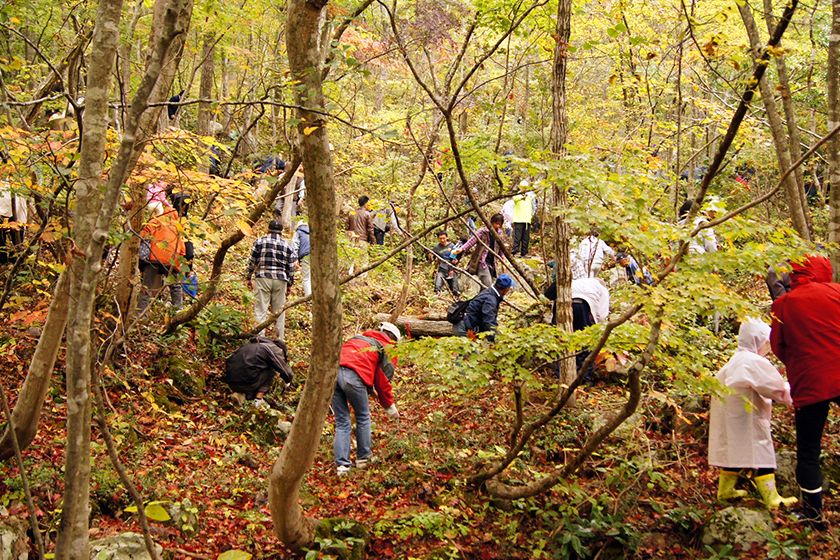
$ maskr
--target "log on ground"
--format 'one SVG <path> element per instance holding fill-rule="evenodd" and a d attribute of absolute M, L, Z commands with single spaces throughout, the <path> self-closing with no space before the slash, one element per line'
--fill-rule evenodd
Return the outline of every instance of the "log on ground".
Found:
<path fill-rule="evenodd" d="M 422 337 L 440 337 L 453 335 L 452 324 L 445 320 L 428 320 L 413 316 L 400 316 L 394 323 L 402 332 L 407 334 L 410 331 L 411 336 L 415 338 Z M 373 316 L 376 324 L 389 320 L 390 314 L 380 313 Z M 408 328 L 405 327 L 408 322 Z"/>

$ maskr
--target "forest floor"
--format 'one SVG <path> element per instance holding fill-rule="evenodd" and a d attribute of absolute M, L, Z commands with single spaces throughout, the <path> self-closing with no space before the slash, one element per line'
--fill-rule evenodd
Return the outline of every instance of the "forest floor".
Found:
<path fill-rule="evenodd" d="M 339 479 L 332 464 L 332 421 L 328 417 L 318 453 L 301 495 L 306 514 L 318 518 L 347 518 L 361 522 L 370 531 L 369 558 L 780 558 L 837 558 L 840 505 L 831 492 L 827 500 L 831 531 L 819 534 L 795 525 L 784 513 L 776 515 L 777 529 L 771 543 L 745 552 L 715 552 L 701 544 L 702 528 L 720 505 L 715 502 L 717 472 L 705 462 L 706 401 L 680 402 L 666 393 L 667 376 L 647 377 L 641 409 L 595 453 L 575 478 L 536 498 L 515 501 L 493 500 L 464 483 L 477 462 L 503 451 L 513 416 L 510 389 L 493 383 L 481 394 L 452 394 L 416 366 L 399 367 L 394 388 L 402 419 L 391 423 L 379 406 L 372 405 L 376 464 Z M 110 426 L 124 462 L 145 500 L 177 505 L 181 515 L 177 520 L 151 522 L 153 535 L 171 558 L 212 558 L 228 550 L 243 550 L 258 558 L 291 558 L 273 534 L 267 499 L 267 479 L 285 437 L 277 422 L 291 420 L 307 370 L 308 309 L 301 307 L 290 310 L 286 325 L 297 382 L 288 392 L 272 394 L 274 413 L 235 403 L 219 379 L 224 356 L 236 343 L 218 332 L 214 343 L 200 327 L 165 339 L 148 326 L 114 370 L 105 372 Z M 602 375 L 596 384 L 579 389 L 577 406 L 565 412 L 524 453 L 525 462 L 516 463 L 512 474 L 525 480 L 562 463 L 624 398 L 623 381 Z M 54 541 L 61 508 L 65 405 L 60 373 L 52 384 L 36 440 L 23 455 L 43 528 Z M 101 435 L 94 429 L 91 538 L 139 529 L 126 492 L 111 467 Z M 11 360 L 0 379 L 9 395 L 17 394 L 46 307 L 9 317 L 10 345 L 2 350 Z M 9 515 L 26 516 L 18 468 L 9 462 L 0 466 L 0 504 Z M 777 406 L 774 421 L 777 449 L 793 450 L 792 412 Z M 825 456 L 837 457 L 840 417 L 835 413 L 827 428 Z M 535 410 L 550 399 L 551 393 L 537 390 L 526 396 Z M 317 543 L 326 559 L 335 543 L 322 539 Z M 349 333 L 364 317 L 352 316 L 347 322 Z"/>

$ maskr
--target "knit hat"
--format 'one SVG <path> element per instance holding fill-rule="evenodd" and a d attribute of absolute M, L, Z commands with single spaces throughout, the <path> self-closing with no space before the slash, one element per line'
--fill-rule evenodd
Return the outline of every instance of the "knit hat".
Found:
<path fill-rule="evenodd" d="M 500 274 L 496 280 L 495 284 L 496 288 L 501 289 L 507 289 L 513 287 L 515 284 L 514 280 L 507 274 Z"/>
<path fill-rule="evenodd" d="M 283 228 L 281 222 L 277 220 L 271 220 L 269 223 L 268 227 L 268 231 L 271 232 L 282 232 Z"/>

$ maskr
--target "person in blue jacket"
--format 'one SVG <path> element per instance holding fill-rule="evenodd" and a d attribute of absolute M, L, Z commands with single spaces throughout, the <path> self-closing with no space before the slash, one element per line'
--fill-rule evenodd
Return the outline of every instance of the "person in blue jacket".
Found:
<path fill-rule="evenodd" d="M 498 310 L 504 297 L 514 286 L 514 280 L 507 274 L 501 274 L 492 286 L 485 289 L 469 302 L 465 312 L 464 319 L 453 327 L 455 334 L 473 339 L 480 333 L 489 332 L 488 339 L 492 341 L 498 324 L 497 319 Z"/>

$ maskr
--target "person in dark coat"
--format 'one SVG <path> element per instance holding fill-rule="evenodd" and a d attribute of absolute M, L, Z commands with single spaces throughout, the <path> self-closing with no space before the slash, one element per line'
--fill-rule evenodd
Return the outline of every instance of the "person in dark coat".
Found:
<path fill-rule="evenodd" d="M 822 516 L 822 490 L 823 478 L 820 466 L 821 440 L 831 403 L 840 404 L 840 285 L 832 282 L 832 265 L 826 257 L 809 255 L 802 263 L 792 263 L 791 290 L 771 304 L 773 320 L 770 341 L 773 352 L 785 364 L 795 411 L 797 458 L 796 477 L 802 491 L 804 509 L 798 512 L 798 517 L 819 529 L 826 528 Z"/>
<path fill-rule="evenodd" d="M 488 339 L 492 341 L 498 324 L 497 319 L 498 310 L 504 297 L 513 287 L 515 281 L 507 274 L 501 274 L 490 288 L 486 288 L 470 301 L 465 312 L 464 319 L 457 324 L 453 326 L 454 333 L 460 336 L 467 336 L 473 340 L 478 333 L 489 332 Z"/>
<path fill-rule="evenodd" d="M 233 392 L 243 394 L 247 400 L 261 400 L 267 392 L 271 390 L 275 377 L 279 373 L 282 379 L 287 383 L 292 382 L 293 376 L 291 368 L 288 364 L 287 348 L 284 342 L 277 340 L 272 340 L 259 336 L 255 336 L 237 350 L 226 361 L 226 366 L 223 381 L 228 384 Z"/>
<path fill-rule="evenodd" d="M 789 267 L 788 263 L 777 267 L 769 266 L 765 279 L 771 299 L 775 301 L 791 290 L 791 281 L 790 274 L 787 270 Z"/>

